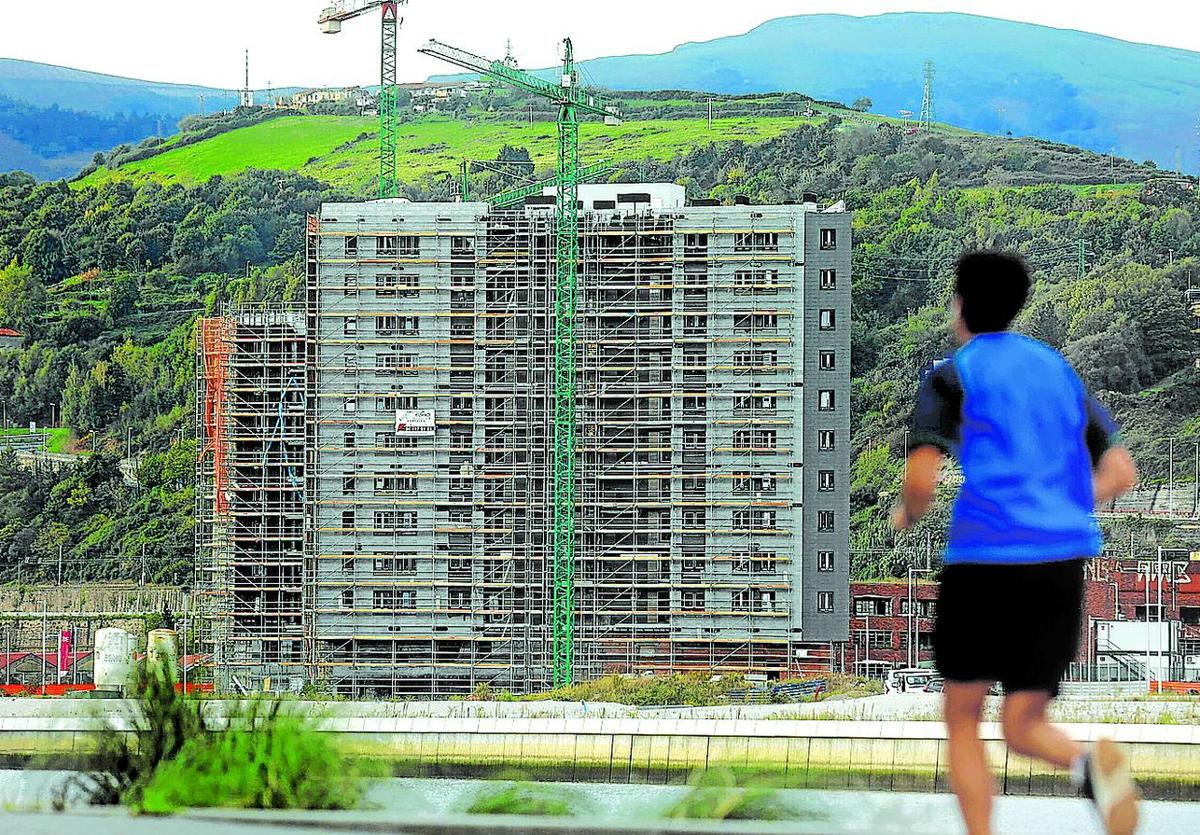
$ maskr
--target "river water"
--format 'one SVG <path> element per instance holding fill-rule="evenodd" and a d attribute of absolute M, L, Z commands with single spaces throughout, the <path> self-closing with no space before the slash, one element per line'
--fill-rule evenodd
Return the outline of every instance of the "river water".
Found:
<path fill-rule="evenodd" d="M 803 820 L 822 823 L 822 831 L 890 835 L 939 835 L 962 832 L 952 795 L 819 790 L 783 790 L 777 796 Z M 478 795 L 498 788 L 495 781 L 414 778 L 382 780 L 373 786 L 368 798 L 375 811 L 363 815 L 374 820 L 442 820 L 462 814 Z M 566 795 L 588 820 L 599 822 L 652 822 L 690 790 L 685 786 L 640 785 L 591 783 L 552 783 L 543 785 L 557 794 Z M 1003 797 L 996 800 L 996 832 L 1005 835 L 1090 835 L 1099 831 L 1093 812 L 1085 801 L 1065 798 Z M 46 809 L 55 788 L 70 776 L 68 772 L 0 770 L 0 809 L 21 810 Z M 1200 805 L 1176 802 L 1144 803 L 1142 833 L 1183 833 L 1200 831 L 1196 823 Z M 139 835 L 158 831 L 128 819 L 89 826 L 89 835 Z M 4 814 L 0 812 L 0 831 L 9 831 L 3 823 Z"/>

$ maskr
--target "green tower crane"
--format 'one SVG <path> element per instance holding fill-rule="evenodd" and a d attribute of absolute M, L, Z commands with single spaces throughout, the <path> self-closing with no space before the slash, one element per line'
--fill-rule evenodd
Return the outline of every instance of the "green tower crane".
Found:
<path fill-rule="evenodd" d="M 323 10 L 318 21 L 324 33 L 339 34 L 343 23 L 377 9 L 381 9 L 381 81 L 378 101 L 380 153 L 379 198 L 397 197 L 398 192 L 397 157 L 397 32 L 404 20 L 398 16 L 398 6 L 407 5 L 407 0 L 339 0 Z"/>
<path fill-rule="evenodd" d="M 595 94 L 580 88 L 570 38 L 563 40 L 563 65 L 556 84 L 516 68 L 503 61 L 494 61 L 432 40 L 419 51 L 554 102 L 559 108 L 557 123 L 558 142 L 556 188 L 556 266 L 554 336 L 552 486 L 552 650 L 551 683 L 556 687 L 571 684 L 573 663 L 576 445 L 576 319 L 579 246 L 578 188 L 580 180 L 578 141 L 579 113 L 599 115 L 609 124 L 618 124 L 619 112 Z"/>

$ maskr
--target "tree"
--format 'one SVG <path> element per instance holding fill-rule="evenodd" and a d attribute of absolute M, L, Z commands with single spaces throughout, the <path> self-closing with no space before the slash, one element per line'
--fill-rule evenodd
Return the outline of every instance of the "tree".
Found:
<path fill-rule="evenodd" d="M 869 97 L 864 96 L 855 100 L 852 105 L 852 109 L 859 112 L 869 112 L 873 107 L 873 100 Z"/>
<path fill-rule="evenodd" d="M 83 434 L 107 428 L 114 422 L 131 393 L 128 377 L 119 365 L 105 361 L 99 361 L 87 372 L 81 371 L 78 366 L 72 368 L 65 381 L 63 395 L 63 415 L 68 424 Z"/>
<path fill-rule="evenodd" d="M 111 277 L 106 295 L 106 311 L 109 323 L 114 323 L 133 312 L 140 295 L 139 282 L 137 278 L 126 273 L 121 273 Z"/>
<path fill-rule="evenodd" d="M 46 295 L 45 288 L 35 275 L 30 267 L 21 265 L 14 261 L 0 271 L 0 326 L 16 328 L 25 331 L 40 329 L 41 321 L 46 306 Z"/>
<path fill-rule="evenodd" d="M 68 276 L 67 258 L 60 233 L 55 230 L 40 227 L 31 230 L 20 246 L 21 259 L 41 281 L 54 283 Z"/>
<path fill-rule="evenodd" d="M 503 144 L 497 155 L 497 161 L 504 163 L 522 164 L 527 166 L 532 170 L 533 164 L 529 151 L 523 147 Z"/>

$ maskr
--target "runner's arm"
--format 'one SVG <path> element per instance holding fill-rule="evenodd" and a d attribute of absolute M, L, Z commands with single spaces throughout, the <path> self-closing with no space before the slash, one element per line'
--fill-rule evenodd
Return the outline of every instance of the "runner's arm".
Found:
<path fill-rule="evenodd" d="M 937 482 L 944 456 L 941 450 L 929 444 L 917 447 L 907 456 L 906 475 L 902 489 L 901 500 L 892 513 L 892 524 L 898 530 L 905 530 L 911 527 L 925 515 L 934 500 Z"/>
<path fill-rule="evenodd" d="M 1136 467 L 1129 452 L 1120 442 L 1119 429 L 1107 409 L 1093 396 L 1087 395 L 1085 402 L 1087 421 L 1085 439 L 1093 465 L 1093 480 L 1095 503 L 1100 506 L 1110 503 L 1133 488 L 1137 479 Z"/>
<path fill-rule="evenodd" d="M 950 360 L 941 364 L 923 381 L 919 389 L 910 431 L 910 440 L 900 501 L 892 514 L 892 524 L 898 531 L 910 528 L 927 512 L 934 499 L 936 487 L 944 456 L 952 451 L 959 439 L 963 396 L 954 361 Z"/>

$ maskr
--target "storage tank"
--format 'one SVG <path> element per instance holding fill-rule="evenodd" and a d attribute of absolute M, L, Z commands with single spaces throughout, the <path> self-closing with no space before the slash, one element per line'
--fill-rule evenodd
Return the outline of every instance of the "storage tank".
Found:
<path fill-rule="evenodd" d="M 134 658 L 137 643 L 135 636 L 123 629 L 110 627 L 97 630 L 95 636 L 94 677 L 97 690 L 118 690 L 124 693 L 132 689 L 136 682 L 136 668 Z"/>
<path fill-rule="evenodd" d="M 178 679 L 178 635 L 176 631 L 171 629 L 156 629 L 149 632 L 147 639 L 147 673 L 158 670 L 165 665 L 174 679 Z"/>

